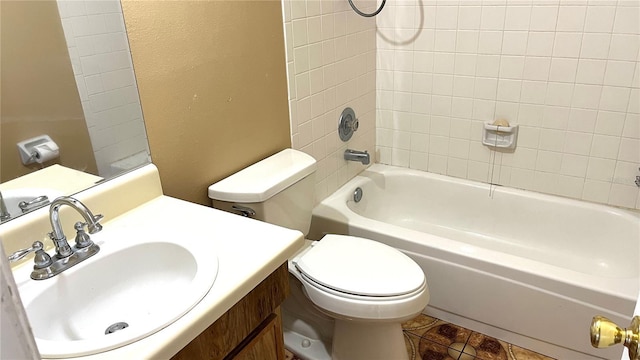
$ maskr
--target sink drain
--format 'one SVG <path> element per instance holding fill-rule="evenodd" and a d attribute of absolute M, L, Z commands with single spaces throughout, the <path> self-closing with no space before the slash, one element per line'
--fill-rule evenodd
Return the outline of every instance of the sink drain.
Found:
<path fill-rule="evenodd" d="M 111 334 L 117 331 L 127 328 L 130 325 L 125 322 L 118 322 L 109 326 L 105 331 L 105 335 Z"/>

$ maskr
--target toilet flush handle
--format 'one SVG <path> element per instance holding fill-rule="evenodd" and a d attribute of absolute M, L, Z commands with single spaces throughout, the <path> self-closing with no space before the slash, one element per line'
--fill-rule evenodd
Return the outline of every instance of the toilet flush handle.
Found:
<path fill-rule="evenodd" d="M 600 316 L 595 316 L 592 321 L 590 332 L 591 343 L 594 348 L 604 348 L 621 343 L 628 348 L 630 360 L 640 360 L 640 352 L 638 352 L 640 329 L 640 316 L 635 316 L 632 320 L 631 324 L 629 328 L 623 329 L 607 318 Z"/>
<path fill-rule="evenodd" d="M 233 205 L 232 208 L 236 211 L 240 213 L 240 215 L 244 216 L 245 217 L 254 217 L 256 214 L 256 212 L 252 209 L 248 207 L 237 205 Z"/>

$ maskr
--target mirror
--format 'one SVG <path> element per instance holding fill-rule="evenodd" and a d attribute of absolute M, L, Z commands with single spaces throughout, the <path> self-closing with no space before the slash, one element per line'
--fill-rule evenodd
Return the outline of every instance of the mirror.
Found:
<path fill-rule="evenodd" d="M 70 195 L 151 161 L 120 0 L 3 0 L 0 4 L 0 65 L 1 94 L 0 129 L 0 189 L 6 203 L 17 202 L 14 193 L 20 192 L 23 201 L 35 200 L 46 193 Z M 47 204 L 37 202 L 20 211 L 13 209 L 8 217 L 0 203 L 0 217 L 7 219 L 15 217 Z M 18 144 L 27 140 L 26 146 L 21 158 Z"/>

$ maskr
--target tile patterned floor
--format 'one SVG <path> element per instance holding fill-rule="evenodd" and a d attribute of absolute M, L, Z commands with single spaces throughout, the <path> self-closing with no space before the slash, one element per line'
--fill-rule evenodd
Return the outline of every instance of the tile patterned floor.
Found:
<path fill-rule="evenodd" d="M 406 345 L 410 360 L 546 360 L 553 360 L 555 359 L 516 346 L 494 338 L 421 314 L 417 317 L 403 324 Z M 300 360 L 297 356 L 287 351 L 286 360 Z"/>

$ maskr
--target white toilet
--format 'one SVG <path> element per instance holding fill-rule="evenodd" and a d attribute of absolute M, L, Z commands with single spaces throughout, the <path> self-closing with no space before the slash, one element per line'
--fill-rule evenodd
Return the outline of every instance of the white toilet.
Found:
<path fill-rule="evenodd" d="M 358 360 L 362 359 L 399 360 L 408 359 L 401 323 L 418 315 L 428 305 L 429 295 L 425 275 L 416 263 L 398 250 L 375 241 L 349 236 L 328 234 L 319 241 L 306 241 L 306 246 L 289 261 L 292 294 L 282 306 L 286 346 L 303 359 L 316 360 Z M 310 155 L 291 149 L 287 149 L 244 169 L 210 186 L 208 192 L 214 207 L 250 216 L 256 219 L 308 233 L 314 201 L 316 161 Z"/>

